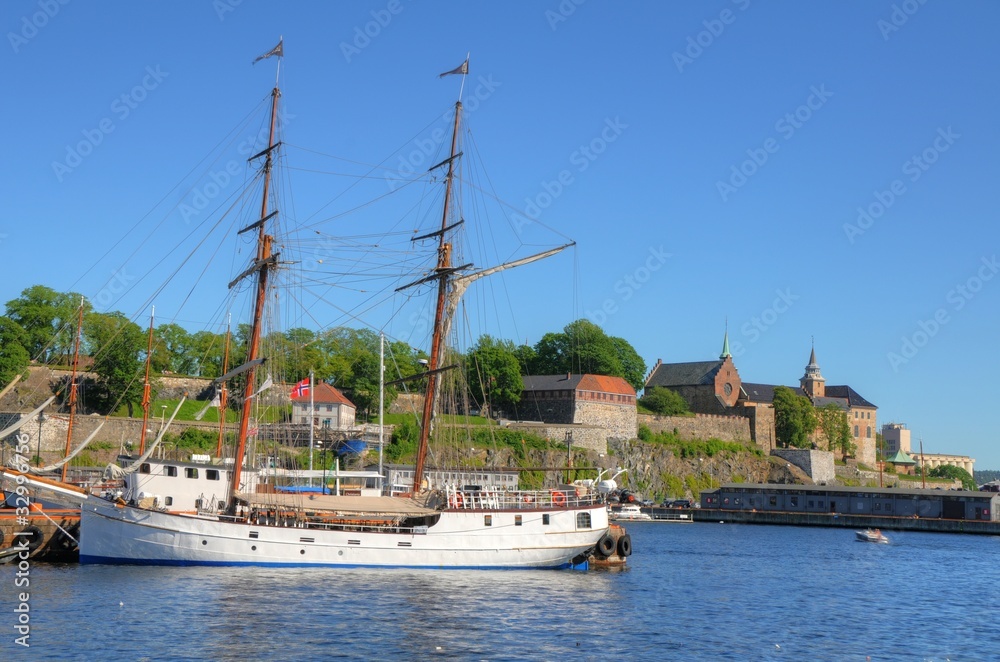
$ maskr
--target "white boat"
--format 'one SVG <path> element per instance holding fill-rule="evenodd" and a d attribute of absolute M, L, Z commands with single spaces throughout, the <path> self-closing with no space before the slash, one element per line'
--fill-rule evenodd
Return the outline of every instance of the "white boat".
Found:
<path fill-rule="evenodd" d="M 614 521 L 649 521 L 653 518 L 648 514 L 643 512 L 639 506 L 634 504 L 624 504 L 618 510 L 611 513 L 611 519 Z"/>
<path fill-rule="evenodd" d="M 254 316 L 244 365 L 229 372 L 217 381 L 239 374 L 246 381 L 235 455 L 227 470 L 228 483 L 221 512 L 215 496 L 207 494 L 196 513 L 170 512 L 154 499 L 144 508 L 138 501 L 89 499 L 81 508 L 80 563 L 191 565 L 349 566 L 427 568 L 564 568 L 584 563 L 590 552 L 608 547 L 609 517 L 603 498 L 598 492 L 558 489 L 539 491 L 494 491 L 447 485 L 431 485 L 424 481 L 424 463 L 441 373 L 450 368 L 442 363 L 443 347 L 459 297 L 473 280 L 499 270 L 549 256 L 563 247 L 493 268 L 461 274 L 472 265 L 452 266 L 448 234 L 462 222 L 453 220 L 449 203 L 456 160 L 461 156 L 456 147 L 462 104 L 457 102 L 450 158 L 434 167 L 447 169 L 441 230 L 415 239 L 434 239 L 439 260 L 430 275 L 411 284 L 432 282 L 437 292 L 432 344 L 426 373 L 427 390 L 413 482 L 416 493 L 408 496 L 358 496 L 260 493 L 246 477 L 254 471 L 246 459 L 252 404 L 261 380 L 255 369 L 264 361 L 258 353 L 265 294 L 280 263 L 272 247 L 282 245 L 268 233 L 276 222 L 268 196 L 271 172 L 280 143 L 275 140 L 274 129 L 280 92 L 275 86 L 271 99 L 271 128 L 267 148 L 252 158 L 262 160 L 263 199 L 259 212 L 242 231 L 257 234 L 257 253 L 230 286 L 256 276 Z"/>
<path fill-rule="evenodd" d="M 888 538 L 877 529 L 869 529 L 862 531 L 856 531 L 856 540 L 860 542 L 869 542 L 874 543 L 887 544 L 890 542 Z"/>

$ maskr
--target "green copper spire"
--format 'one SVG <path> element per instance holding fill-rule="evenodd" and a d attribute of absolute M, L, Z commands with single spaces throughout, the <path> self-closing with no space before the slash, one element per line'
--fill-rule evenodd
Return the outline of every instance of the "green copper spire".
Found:
<path fill-rule="evenodd" d="M 724 338 L 724 342 L 722 352 L 719 358 L 723 360 L 732 356 L 730 350 L 728 336 L 728 329 L 727 327 Z"/>

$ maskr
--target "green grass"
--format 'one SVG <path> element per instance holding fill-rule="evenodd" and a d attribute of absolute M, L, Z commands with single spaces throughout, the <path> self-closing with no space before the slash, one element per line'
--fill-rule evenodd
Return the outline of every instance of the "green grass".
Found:
<path fill-rule="evenodd" d="M 176 399 L 156 399 L 150 406 L 150 421 L 169 420 L 180 400 Z M 185 400 L 175 419 L 179 421 L 194 421 L 197 414 L 207 406 L 207 401 Z M 260 422 L 271 423 L 287 420 L 291 413 L 291 406 L 283 407 L 268 407 L 263 410 Z M 219 423 L 219 412 L 217 407 L 209 407 L 200 421 L 207 423 Z M 231 409 L 226 410 L 226 423 L 236 423 L 240 417 L 240 413 Z M 129 414 L 127 407 L 123 405 L 112 416 L 125 417 Z M 136 418 L 141 418 L 142 414 L 141 407 L 135 407 L 134 414 Z"/>
<path fill-rule="evenodd" d="M 450 415 L 439 414 L 434 417 L 437 424 L 454 425 L 485 426 L 496 426 L 499 424 L 494 420 L 478 416 Z M 398 425 L 407 420 L 416 420 L 416 416 L 411 413 L 387 413 L 383 415 L 384 424 L 389 425 Z M 379 423 L 377 415 L 368 421 L 375 424 Z"/>

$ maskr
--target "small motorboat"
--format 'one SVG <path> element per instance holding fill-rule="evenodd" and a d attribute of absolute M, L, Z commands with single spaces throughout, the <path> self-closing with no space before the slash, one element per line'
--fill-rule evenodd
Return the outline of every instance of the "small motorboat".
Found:
<path fill-rule="evenodd" d="M 887 544 L 890 542 L 888 538 L 877 529 L 868 529 L 864 531 L 856 531 L 856 539 L 860 542 L 866 542 Z"/>

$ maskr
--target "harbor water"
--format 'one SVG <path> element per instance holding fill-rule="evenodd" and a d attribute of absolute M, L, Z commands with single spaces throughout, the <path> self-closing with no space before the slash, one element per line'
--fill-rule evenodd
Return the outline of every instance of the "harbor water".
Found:
<path fill-rule="evenodd" d="M 32 563 L 28 571 L 29 587 L 17 587 L 16 565 L 0 566 L 0 659 L 57 660 L 457 659 L 464 660 L 919 660 L 986 660 L 1000 657 L 1000 631 L 995 627 L 1000 537 L 888 531 L 891 545 L 856 543 L 853 530 L 698 523 L 628 523 L 634 549 L 626 571 L 444 571 L 81 566 Z M 21 592 L 29 593 L 30 649 L 16 644 Z"/>

